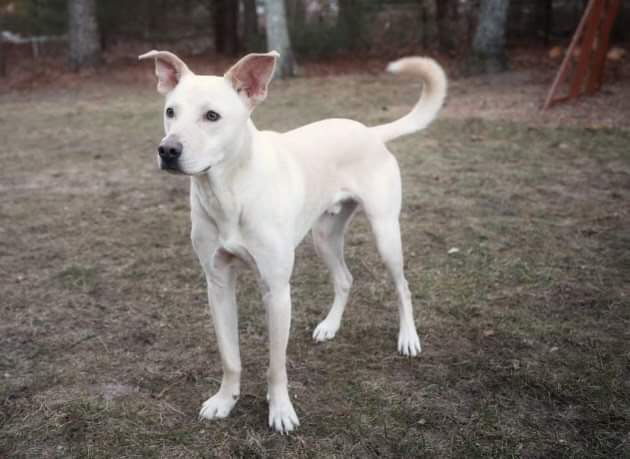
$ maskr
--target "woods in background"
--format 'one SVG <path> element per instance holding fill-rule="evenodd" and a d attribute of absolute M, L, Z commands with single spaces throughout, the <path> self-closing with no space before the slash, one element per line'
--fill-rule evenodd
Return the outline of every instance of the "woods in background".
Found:
<path fill-rule="evenodd" d="M 267 0 L 95 0 L 0 0 L 0 29 L 30 37 L 66 36 L 68 43 L 62 47 L 67 54 L 69 67 L 74 70 L 99 65 L 103 53 L 123 49 L 134 43 L 154 48 L 164 47 L 188 54 L 216 53 L 230 55 L 277 48 L 285 59 L 279 68 L 286 75 L 292 75 L 294 58 L 352 53 L 394 56 L 411 52 L 439 51 L 465 57 L 470 66 L 480 71 L 498 71 L 506 68 L 505 44 L 519 42 L 549 44 L 568 39 L 575 28 L 587 0 Z M 625 1 L 614 35 L 616 41 L 627 39 L 630 7 Z M 50 47 L 59 52 L 59 44 Z M 0 71 L 3 60 L 0 48 Z"/>
<path fill-rule="evenodd" d="M 285 4 L 284 0 L 265 0 L 266 18 L 266 27 L 267 45 L 268 49 L 278 51 L 280 55 L 276 71 L 276 76 L 282 78 L 294 76 L 295 72 L 295 64 L 288 29 Z"/>
<path fill-rule="evenodd" d="M 507 69 L 507 57 L 505 47 L 505 42 L 507 13 L 509 6 L 509 0 L 482 0 L 477 28 L 475 34 L 470 55 L 470 64 L 471 70 L 475 73 L 492 73 L 501 71 Z"/>
<path fill-rule="evenodd" d="M 99 27 L 96 12 L 96 0 L 68 0 L 67 8 L 68 12 L 68 36 L 69 54 L 68 59 L 69 67 L 73 70 L 77 70 L 85 66 L 95 66 L 99 64 L 101 60 Z"/>

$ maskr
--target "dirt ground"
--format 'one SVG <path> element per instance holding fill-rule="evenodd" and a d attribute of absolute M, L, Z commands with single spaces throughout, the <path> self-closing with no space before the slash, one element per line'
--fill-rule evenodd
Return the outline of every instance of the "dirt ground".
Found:
<path fill-rule="evenodd" d="M 0 95 L 0 136 L 4 145 L 0 186 L 0 457 L 602 457 L 630 457 L 630 108 L 627 82 L 610 85 L 603 94 L 542 114 L 538 110 L 551 75 L 521 69 L 499 77 L 454 80 L 444 115 L 425 132 L 391 143 L 401 165 L 405 195 L 401 219 L 407 271 L 424 353 L 416 360 L 396 356 L 397 316 L 395 293 L 376 252 L 365 218 L 359 217 L 352 225 L 345 248 L 355 282 L 342 328 L 333 342 L 314 345 L 310 335 L 333 298 L 328 276 L 308 240 L 299 247 L 293 283 L 294 315 L 288 353 L 290 389 L 302 425 L 288 437 L 273 433 L 266 427 L 265 376 L 267 353 L 264 313 L 252 273 L 242 275 L 239 294 L 243 378 L 242 397 L 230 418 L 219 422 L 198 422 L 200 403 L 218 388 L 221 374 L 215 339 L 207 311 L 204 281 L 189 241 L 188 180 L 156 171 L 153 152 L 161 135 L 161 104 L 146 67 L 138 81 L 99 80 L 99 76 Z M 366 74 L 276 82 L 254 118 L 259 127 L 284 130 L 328 116 L 344 116 L 375 124 L 403 114 L 417 98 L 418 86 L 413 82 Z"/>

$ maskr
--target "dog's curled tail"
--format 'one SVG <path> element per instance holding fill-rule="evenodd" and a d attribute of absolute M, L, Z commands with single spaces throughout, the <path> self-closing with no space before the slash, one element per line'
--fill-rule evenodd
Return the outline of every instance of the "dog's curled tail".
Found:
<path fill-rule="evenodd" d="M 395 121 L 370 128 L 385 142 L 424 129 L 435 117 L 442 106 L 447 92 L 447 78 L 441 66 L 434 59 L 423 57 L 406 57 L 390 63 L 387 68 L 388 72 L 396 74 L 405 74 L 420 77 L 423 83 L 422 93 L 420 99 L 410 113 Z"/>

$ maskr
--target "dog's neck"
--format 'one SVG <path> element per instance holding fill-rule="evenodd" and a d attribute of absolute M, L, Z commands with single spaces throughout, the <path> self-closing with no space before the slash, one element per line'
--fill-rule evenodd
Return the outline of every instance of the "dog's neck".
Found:
<path fill-rule="evenodd" d="M 200 176 L 208 180 L 213 187 L 221 187 L 230 186 L 232 179 L 235 174 L 244 170 L 249 166 L 253 158 L 253 145 L 258 132 L 250 118 L 243 131 L 237 140 L 233 144 L 228 147 L 224 160 L 214 166 L 205 173 Z"/>
<path fill-rule="evenodd" d="M 205 211 L 210 219 L 227 227 L 222 230 L 230 232 L 236 229 L 232 226 L 237 224 L 243 205 L 243 197 L 236 192 L 235 184 L 238 179 L 242 180 L 242 176 L 254 172 L 256 159 L 253 147 L 258 131 L 250 118 L 241 137 L 231 146 L 231 150 L 226 155 L 226 159 L 203 174 L 191 177 L 192 184 L 191 189 L 192 199 L 198 199 L 201 206 Z"/>

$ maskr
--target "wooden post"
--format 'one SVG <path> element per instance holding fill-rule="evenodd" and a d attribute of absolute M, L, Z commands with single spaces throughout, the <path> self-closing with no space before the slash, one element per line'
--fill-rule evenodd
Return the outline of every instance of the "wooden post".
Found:
<path fill-rule="evenodd" d="M 543 109 L 549 108 L 553 101 L 554 96 L 559 85 L 565 80 L 571 63 L 572 56 L 585 25 L 593 6 L 595 0 L 590 0 L 588 5 L 569 46 L 566 52 L 560 68 L 548 94 L 544 104 Z"/>
<path fill-rule="evenodd" d="M 610 34 L 615 19 L 619 12 L 620 0 L 589 0 L 588 4 L 557 74 L 545 100 L 543 110 L 549 108 L 553 103 L 577 97 L 584 93 L 591 94 L 601 87 L 603 71 L 606 61 Z M 568 96 L 556 96 L 560 85 L 564 83 L 570 73 L 571 65 L 579 42 L 580 44 L 580 52 L 577 58 L 577 64 L 573 68 L 573 75 L 569 85 Z M 588 78 L 586 88 L 584 88 L 584 82 L 588 74 Z M 591 58 L 595 51 L 595 59 Z"/>
<path fill-rule="evenodd" d="M 596 33 L 599 28 L 600 20 L 605 0 L 593 0 L 593 6 L 587 21 L 586 27 L 583 38 L 574 79 L 571 83 L 569 94 L 569 98 L 575 98 L 582 92 L 583 82 L 589 67 L 594 42 L 597 36 Z"/>
<path fill-rule="evenodd" d="M 621 4 L 621 0 L 609 0 L 608 7 L 602 24 L 595 56 L 593 69 L 589 76 L 586 88 L 587 94 L 592 94 L 599 90 L 602 84 L 605 64 L 609 45 L 610 35 L 614 21 L 618 13 Z"/>

